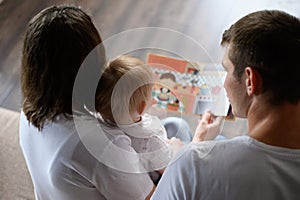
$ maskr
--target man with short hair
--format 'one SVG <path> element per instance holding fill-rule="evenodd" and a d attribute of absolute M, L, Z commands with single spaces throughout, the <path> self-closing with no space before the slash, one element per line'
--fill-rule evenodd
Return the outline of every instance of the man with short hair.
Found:
<path fill-rule="evenodd" d="M 248 119 L 249 132 L 247 136 L 240 136 L 232 139 L 219 141 L 197 142 L 193 144 L 179 157 L 169 164 L 158 186 L 152 199 L 223 199 L 290 199 L 300 199 L 300 183 L 300 91 L 298 87 L 300 80 L 299 76 L 300 72 L 299 62 L 300 54 L 300 20 L 282 11 L 272 10 L 264 10 L 249 14 L 239 20 L 223 33 L 222 44 L 226 50 L 222 63 L 227 73 L 224 85 L 235 116 Z M 210 131 L 207 127 L 205 131 Z"/>

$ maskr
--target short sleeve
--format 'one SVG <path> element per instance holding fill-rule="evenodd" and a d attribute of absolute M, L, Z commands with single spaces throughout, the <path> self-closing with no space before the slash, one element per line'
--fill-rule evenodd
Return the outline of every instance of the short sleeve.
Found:
<path fill-rule="evenodd" d="M 143 152 L 139 154 L 140 158 L 140 159 L 143 163 L 145 167 L 148 171 L 153 171 L 162 169 L 166 167 L 170 161 L 171 159 L 171 153 L 169 145 L 162 139 L 158 136 L 157 135 L 153 135 L 153 136 L 147 139 L 148 140 L 147 145 L 147 151 Z"/>

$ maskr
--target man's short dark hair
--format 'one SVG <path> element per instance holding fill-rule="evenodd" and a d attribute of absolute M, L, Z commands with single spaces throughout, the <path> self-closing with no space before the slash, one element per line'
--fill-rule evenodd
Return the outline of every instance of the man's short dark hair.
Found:
<path fill-rule="evenodd" d="M 263 79 L 263 87 L 269 98 L 269 102 L 276 105 L 286 102 L 297 104 L 300 99 L 299 81 L 300 69 L 300 23 L 299 19 L 282 11 L 272 10 L 265 10 L 249 14 L 239 20 L 224 32 L 221 44 L 223 45 L 230 44 L 230 50 L 228 54 L 229 58 L 235 67 L 234 73 L 238 81 L 242 76 L 246 67 L 252 67 L 260 73 Z"/>

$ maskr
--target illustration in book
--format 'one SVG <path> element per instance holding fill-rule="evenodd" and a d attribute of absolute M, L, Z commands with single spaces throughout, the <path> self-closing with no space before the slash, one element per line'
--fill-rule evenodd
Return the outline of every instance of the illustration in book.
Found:
<path fill-rule="evenodd" d="M 212 63 L 193 62 L 181 59 L 150 53 L 147 57 L 147 62 L 151 67 L 154 73 L 155 78 L 155 82 L 152 93 L 153 97 L 153 106 L 160 108 L 167 109 L 168 111 L 179 112 L 198 115 L 203 113 L 206 109 L 210 109 L 215 115 L 222 116 L 226 116 L 229 108 L 229 103 L 224 90 L 223 85 L 226 73 L 220 65 Z"/>

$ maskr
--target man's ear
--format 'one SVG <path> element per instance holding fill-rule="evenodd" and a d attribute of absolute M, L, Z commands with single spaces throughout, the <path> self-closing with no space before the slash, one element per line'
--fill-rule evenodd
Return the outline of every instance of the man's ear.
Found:
<path fill-rule="evenodd" d="M 262 91 L 263 81 L 262 83 L 262 78 L 259 72 L 253 68 L 251 67 L 247 67 L 245 68 L 246 80 L 246 84 L 247 94 L 250 96 L 254 94 L 260 94 Z"/>
<path fill-rule="evenodd" d="M 138 107 L 138 110 L 137 110 L 140 115 L 142 115 L 145 110 L 146 106 L 146 102 L 145 101 L 141 101 Z"/>

